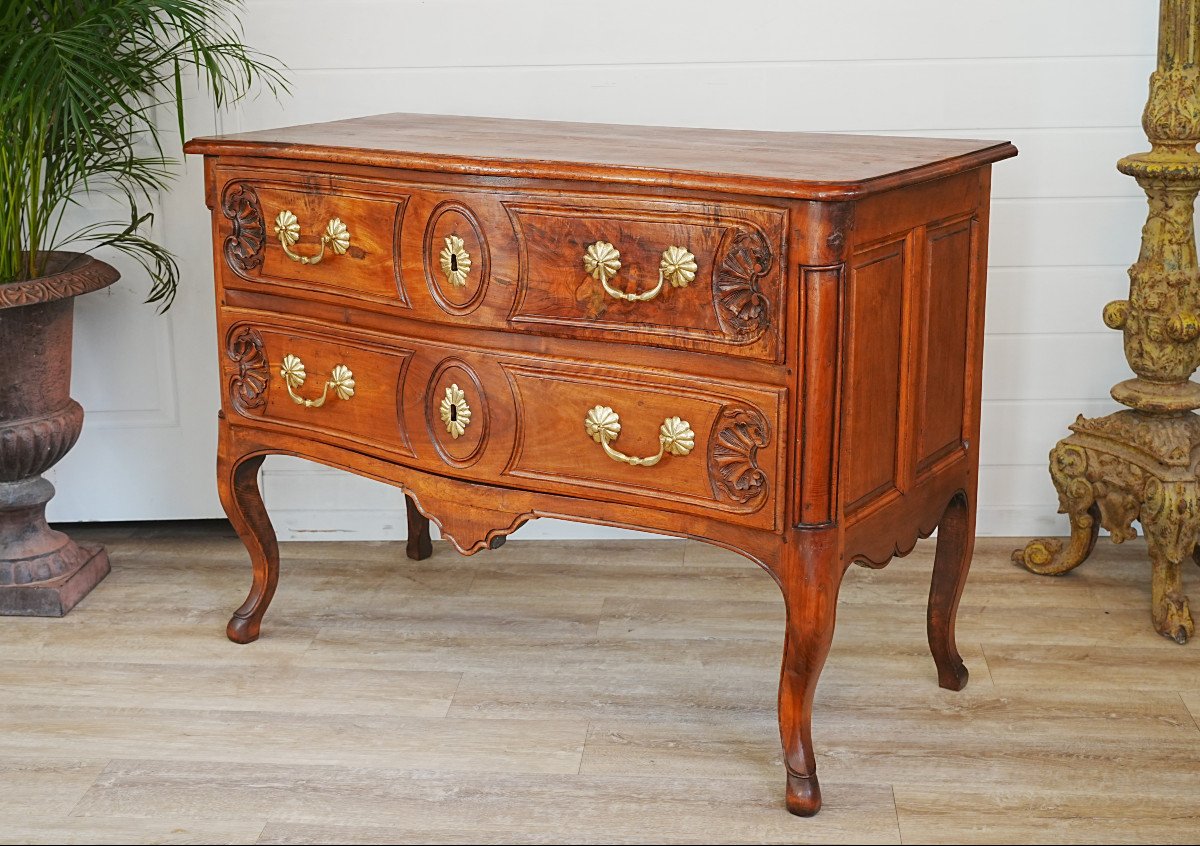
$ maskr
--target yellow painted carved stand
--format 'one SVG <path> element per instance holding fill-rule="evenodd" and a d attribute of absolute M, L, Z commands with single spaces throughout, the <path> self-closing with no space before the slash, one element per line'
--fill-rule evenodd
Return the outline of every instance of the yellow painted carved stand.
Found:
<path fill-rule="evenodd" d="M 1147 195 L 1149 207 L 1138 260 L 1130 269 L 1130 298 L 1109 303 L 1102 314 L 1106 325 L 1123 331 L 1126 358 L 1136 377 L 1112 387 L 1112 397 L 1130 408 L 1099 419 L 1077 418 L 1070 435 L 1050 452 L 1050 472 L 1060 498 L 1060 510 L 1071 518 L 1070 544 L 1053 539 L 1034 540 L 1012 558 L 1036 574 L 1059 575 L 1081 564 L 1092 551 L 1100 526 L 1107 528 L 1116 544 L 1135 536 L 1133 520 L 1142 522 L 1152 565 L 1152 618 L 1158 632 L 1183 644 L 1195 630 L 1182 584 L 1182 565 L 1190 557 L 1200 563 L 1196 548 L 1200 533 L 1200 414 L 1200 385 L 1190 379 L 1200 362 L 1200 284 L 1193 216 L 1200 180 L 1200 22 L 1200 0 L 1160 0 L 1158 68 L 1152 75 L 1143 123 L 1152 151 L 1123 158 L 1117 168 L 1136 179 Z"/>

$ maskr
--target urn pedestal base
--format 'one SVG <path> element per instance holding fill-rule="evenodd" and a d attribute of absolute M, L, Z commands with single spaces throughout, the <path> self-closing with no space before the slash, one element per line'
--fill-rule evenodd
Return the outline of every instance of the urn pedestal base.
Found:
<path fill-rule="evenodd" d="M 1132 521 L 1141 521 L 1148 545 L 1152 571 L 1151 617 L 1158 633 L 1182 644 L 1194 634 L 1194 625 L 1182 583 L 1182 570 L 1185 560 L 1199 560 L 1196 547 L 1200 536 L 1200 416 L 1192 412 L 1156 414 L 1127 410 L 1093 420 L 1080 416 L 1070 428 L 1073 434 L 1060 441 L 1050 453 L 1050 472 L 1059 496 L 1060 512 L 1069 515 L 1072 536 L 1066 545 L 1059 539 L 1037 539 L 1013 553 L 1013 560 L 1032 572 L 1045 575 L 1062 575 L 1083 563 L 1091 553 L 1101 527 L 1108 529 L 1115 544 L 1137 536 Z"/>
<path fill-rule="evenodd" d="M 77 567 L 65 575 L 50 580 L 20 585 L 0 585 L 0 615 L 58 617 L 64 616 L 90 592 L 111 571 L 107 553 L 103 546 L 93 545 L 76 545 L 73 541 L 69 541 L 75 552 L 71 557 L 80 562 Z"/>
<path fill-rule="evenodd" d="M 62 617 L 110 572 L 106 550 L 100 545 L 79 545 L 65 534 L 51 528 L 45 520 L 45 506 L 54 493 L 53 485 L 39 476 L 15 482 L 0 482 L 0 615 Z"/>

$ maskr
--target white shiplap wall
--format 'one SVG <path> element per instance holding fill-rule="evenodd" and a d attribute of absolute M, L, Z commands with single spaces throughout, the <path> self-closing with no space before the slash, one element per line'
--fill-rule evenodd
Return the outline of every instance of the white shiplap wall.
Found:
<path fill-rule="evenodd" d="M 1142 0 L 1011 0 L 999 4 L 952 0 L 845 0 L 839 3 L 763 0 L 249 0 L 244 18 L 248 43 L 287 62 L 295 95 L 279 104 L 263 97 L 224 119 L 224 129 L 234 131 L 399 111 L 732 128 L 860 132 L 1012 139 L 1022 155 L 995 168 L 979 527 L 983 534 L 1063 533 L 1044 456 L 1077 413 L 1098 414 L 1114 408 L 1107 389 L 1127 374 L 1118 337 L 1099 322 L 1100 307 L 1126 290 L 1125 269 L 1136 255 L 1145 202 L 1133 181 L 1115 172 L 1118 157 L 1146 147 L 1139 123 L 1153 61 L 1157 4 Z M 284 536 L 398 537 L 404 532 L 402 498 L 389 487 L 278 458 L 264 471 L 267 501 Z M 609 536 L 616 531 L 536 520 L 520 536 Z"/>

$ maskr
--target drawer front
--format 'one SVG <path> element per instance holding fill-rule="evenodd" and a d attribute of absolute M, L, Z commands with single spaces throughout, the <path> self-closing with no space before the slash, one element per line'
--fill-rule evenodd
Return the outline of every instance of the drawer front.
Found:
<path fill-rule="evenodd" d="M 504 202 L 516 230 L 520 252 L 520 280 L 511 319 L 514 324 L 561 334 L 727 353 L 773 361 L 778 360 L 783 312 L 782 283 L 786 266 L 783 210 L 718 203 L 645 200 L 626 201 L 591 197 L 548 200 L 517 200 Z"/>
<path fill-rule="evenodd" d="M 707 516 L 761 529 L 778 530 L 785 483 L 785 389 L 725 383 L 657 370 L 595 365 L 551 356 L 535 356 L 331 326 L 304 318 L 224 308 L 226 417 L 246 425 L 300 429 L 313 438 L 441 474 L 483 483 Z"/>
<path fill-rule="evenodd" d="M 226 332 L 224 366 L 227 408 L 246 418 L 270 424 L 279 424 L 354 445 L 367 444 L 382 452 L 410 457 L 414 454 L 401 417 L 400 389 L 413 352 L 398 345 L 385 345 L 350 339 L 309 328 L 292 328 L 255 321 L 237 321 Z"/>
<path fill-rule="evenodd" d="M 783 359 L 786 208 L 733 202 L 574 194 L 508 186 L 485 188 L 330 175 L 301 170 L 217 166 L 214 176 L 221 188 L 217 235 L 228 271 L 221 275 L 228 287 L 273 291 L 338 304 L 401 313 L 421 320 L 527 334 L 588 339 L 713 353 L 774 363 Z"/>
<path fill-rule="evenodd" d="M 303 182 L 265 178 L 235 179 L 224 184 L 221 202 L 224 258 L 234 275 L 251 283 L 302 292 L 321 291 L 385 305 L 405 307 L 409 306 L 397 261 L 396 243 L 407 199 L 403 194 L 383 193 L 376 183 L 311 176 Z"/>
<path fill-rule="evenodd" d="M 743 515 L 739 521 L 764 528 L 775 528 L 775 498 L 783 473 L 783 451 L 779 449 L 783 391 L 699 383 L 685 378 L 630 370 L 549 366 L 542 364 L 504 363 L 516 406 L 518 424 L 515 448 L 503 475 L 533 485 L 546 484 L 588 491 L 593 496 L 643 502 L 653 507 L 675 509 L 687 504 L 707 512 Z"/>

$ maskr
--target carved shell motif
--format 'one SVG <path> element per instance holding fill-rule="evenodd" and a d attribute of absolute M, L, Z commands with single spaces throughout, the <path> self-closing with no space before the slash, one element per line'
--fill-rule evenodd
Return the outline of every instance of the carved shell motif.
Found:
<path fill-rule="evenodd" d="M 262 407 L 266 404 L 266 392 L 269 382 L 269 364 L 263 348 L 262 338 L 256 330 L 245 326 L 241 331 L 231 335 L 227 343 L 226 351 L 228 358 L 237 364 L 238 369 L 230 384 L 230 395 L 232 404 L 237 411 L 244 414 L 250 409 Z"/>
<path fill-rule="evenodd" d="M 250 187 L 240 182 L 226 192 L 222 204 L 222 214 L 232 222 L 232 233 L 224 241 L 224 250 L 227 261 L 235 271 L 244 272 L 261 266 L 266 232 L 257 193 Z"/>
<path fill-rule="evenodd" d="M 719 419 L 717 431 L 711 442 L 709 460 L 709 471 L 714 493 L 743 504 L 749 503 L 766 493 L 768 486 L 766 474 L 758 465 L 757 452 L 770 442 L 770 428 L 762 414 L 753 408 L 736 406 L 724 411 Z"/>
<path fill-rule="evenodd" d="M 773 259 L 769 245 L 760 232 L 738 229 L 730 245 L 713 276 L 713 295 L 719 322 L 727 333 L 749 340 L 759 337 L 770 327 L 770 301 L 760 288 L 759 281 L 770 269 Z"/>

